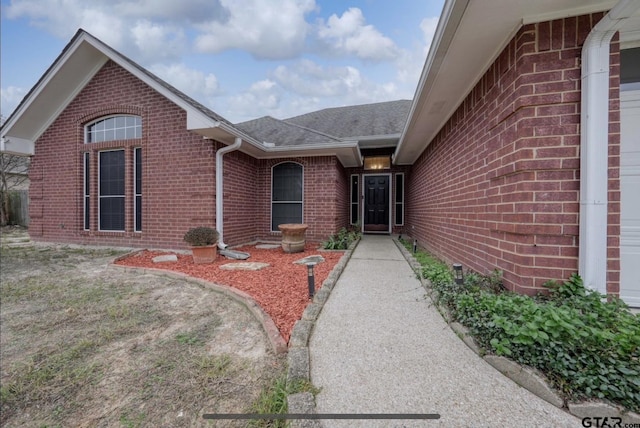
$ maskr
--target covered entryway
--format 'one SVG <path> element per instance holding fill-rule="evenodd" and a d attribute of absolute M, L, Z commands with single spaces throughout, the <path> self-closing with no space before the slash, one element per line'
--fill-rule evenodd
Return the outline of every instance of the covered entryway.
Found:
<path fill-rule="evenodd" d="M 391 210 L 390 201 L 390 174 L 372 175 L 365 174 L 363 177 L 363 231 L 375 233 L 390 233 L 390 214 Z"/>
<path fill-rule="evenodd" d="M 621 221 L 620 244 L 621 270 L 620 281 L 620 296 L 629 306 L 640 307 L 640 90 L 621 91 L 621 142 L 620 165 L 621 199 Z"/>

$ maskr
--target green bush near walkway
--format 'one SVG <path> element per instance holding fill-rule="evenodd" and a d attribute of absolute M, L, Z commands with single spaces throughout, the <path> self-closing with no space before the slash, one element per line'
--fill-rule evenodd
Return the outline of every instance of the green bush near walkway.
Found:
<path fill-rule="evenodd" d="M 540 369 L 555 386 L 571 399 L 604 399 L 636 412 L 640 411 L 640 315 L 634 315 L 620 299 L 602 294 L 585 288 L 580 277 L 576 273 L 563 283 L 549 281 L 546 285 L 550 293 L 531 297 L 509 292 L 501 287 L 499 270 L 487 277 L 471 272 L 466 274 L 464 284 L 456 285 L 449 267 L 420 249 L 415 255 L 422 267 L 422 276 L 431 282 L 436 302 L 448 308 L 454 319 L 467 327 L 479 345 L 489 352 L 509 357 L 518 363 Z M 410 243 L 402 242 L 410 250 Z"/>

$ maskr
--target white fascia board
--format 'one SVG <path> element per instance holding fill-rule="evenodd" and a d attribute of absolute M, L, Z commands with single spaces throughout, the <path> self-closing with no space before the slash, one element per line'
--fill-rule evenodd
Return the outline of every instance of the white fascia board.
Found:
<path fill-rule="evenodd" d="M 544 22 L 576 16 L 584 15 L 599 12 L 610 10 L 617 2 L 617 0 L 607 0 L 609 1 L 604 1 L 594 4 L 590 4 L 563 10 L 558 10 L 546 13 L 524 16 L 522 21 L 524 25 L 535 23 Z"/>
<path fill-rule="evenodd" d="M 54 79 L 62 75 L 61 73 L 70 60 L 82 46 L 82 43 L 86 40 L 81 36 L 71 48 L 61 57 L 56 62 L 42 79 L 13 114 L 3 128 L 4 135 L 11 135 L 14 127 L 20 120 L 25 113 L 29 111 L 31 107 L 38 108 L 33 104 L 38 102 L 43 94 L 49 87 Z M 41 126 L 31 132 L 30 139 L 36 141 L 71 102 L 107 61 L 107 57 L 102 58 L 86 58 L 96 63 L 85 74 L 83 79 L 79 80 L 69 91 L 67 88 L 67 95 L 62 101 L 57 103 L 57 108 L 49 114 L 47 119 L 41 122 Z M 17 132 L 15 133 L 22 134 L 24 132 Z M 19 138 L 24 138 L 23 134 Z M 13 136 L 12 139 L 17 137 Z"/>
<path fill-rule="evenodd" d="M 0 153 L 4 153 L 16 155 L 21 156 L 30 156 L 34 155 L 34 150 L 35 146 L 34 141 L 15 137 L 9 137 L 3 136 L 0 142 Z"/>

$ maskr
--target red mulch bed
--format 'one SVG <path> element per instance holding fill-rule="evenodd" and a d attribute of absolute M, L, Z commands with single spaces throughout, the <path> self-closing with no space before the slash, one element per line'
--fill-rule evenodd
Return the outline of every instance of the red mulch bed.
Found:
<path fill-rule="evenodd" d="M 179 272 L 219 284 L 228 285 L 243 291 L 252 296 L 255 300 L 273 320 L 284 339 L 288 342 L 292 328 L 310 302 L 308 295 L 307 266 L 294 264 L 294 261 L 307 256 L 320 254 L 326 261 L 314 267 L 316 291 L 320 289 L 323 282 L 342 256 L 344 252 L 320 252 L 316 244 L 307 243 L 303 253 L 287 254 L 281 248 L 268 250 L 258 249 L 254 246 L 237 247 L 236 250 L 251 253 L 247 262 L 268 262 L 270 266 L 258 271 L 230 271 L 218 269 L 220 265 L 243 260 L 233 260 L 219 255 L 213 264 L 194 264 L 191 255 L 177 254 L 178 262 L 153 263 L 152 259 L 156 256 L 169 253 L 160 251 L 142 251 L 115 262 L 119 265 L 160 269 Z"/>

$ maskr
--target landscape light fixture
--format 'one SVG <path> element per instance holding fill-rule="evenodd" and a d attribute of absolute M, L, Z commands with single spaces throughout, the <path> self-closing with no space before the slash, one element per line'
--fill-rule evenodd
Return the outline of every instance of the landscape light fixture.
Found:
<path fill-rule="evenodd" d="M 455 283 L 459 285 L 462 285 L 464 280 L 463 275 L 463 268 L 462 264 L 458 263 L 454 263 L 453 266 Z"/>
<path fill-rule="evenodd" d="M 314 262 L 308 262 L 306 264 L 308 271 L 308 287 L 309 297 L 311 300 L 314 296 L 315 292 L 315 287 L 314 266 L 317 264 Z"/>
<path fill-rule="evenodd" d="M 413 244 L 413 253 L 415 254 L 417 251 L 417 239 L 414 239 Z"/>

